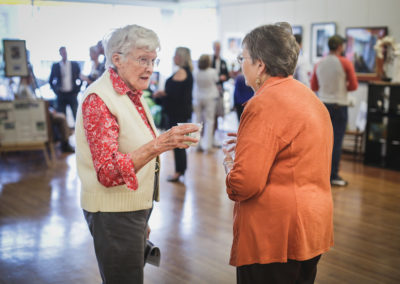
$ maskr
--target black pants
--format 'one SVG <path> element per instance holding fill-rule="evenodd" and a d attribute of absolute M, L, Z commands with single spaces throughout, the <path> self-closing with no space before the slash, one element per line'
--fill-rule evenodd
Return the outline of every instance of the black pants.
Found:
<path fill-rule="evenodd" d="M 151 209 L 129 212 L 99 212 L 93 213 L 83 210 L 85 218 L 94 241 L 95 252 L 103 284 L 142 284 L 144 280 L 143 272 L 144 264 L 144 254 L 147 236 L 147 223 L 151 213 Z"/>
<path fill-rule="evenodd" d="M 175 167 L 175 171 L 178 173 L 184 174 L 187 168 L 187 164 L 186 149 L 182 149 L 176 148 L 174 150 Z M 169 126 L 170 128 L 177 125 L 177 123 L 183 123 L 188 122 L 188 121 L 184 119 L 180 119 L 172 117 L 170 117 L 169 120 L 170 125 Z"/>
<path fill-rule="evenodd" d="M 57 111 L 65 114 L 66 116 L 66 107 L 69 105 L 72 111 L 73 116 L 76 121 L 76 117 L 78 105 L 77 96 L 79 94 L 72 92 L 59 92 L 57 95 Z"/>
<path fill-rule="evenodd" d="M 317 264 L 321 256 L 320 255 L 309 260 L 303 261 L 290 260 L 286 263 L 253 264 L 237 267 L 237 284 L 313 284 L 316 277 Z"/>

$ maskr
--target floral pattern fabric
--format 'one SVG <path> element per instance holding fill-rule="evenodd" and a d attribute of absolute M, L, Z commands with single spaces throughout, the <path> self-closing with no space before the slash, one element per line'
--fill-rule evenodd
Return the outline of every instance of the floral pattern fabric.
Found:
<path fill-rule="evenodd" d="M 83 122 L 85 133 L 92 156 L 94 167 L 96 171 L 98 180 L 104 187 L 111 187 L 125 184 L 130 189 L 135 190 L 139 187 L 133 163 L 129 154 L 125 154 L 118 152 L 118 140 L 119 126 L 115 117 L 109 110 L 106 105 L 96 93 L 91 93 L 84 101 L 82 105 Z M 156 136 L 148 120 L 142 104 L 140 100 L 142 93 L 141 91 L 134 91 L 130 90 L 114 70 L 109 68 L 110 78 L 116 92 L 121 95 L 127 95 L 135 106 L 142 119 L 155 139 Z"/>

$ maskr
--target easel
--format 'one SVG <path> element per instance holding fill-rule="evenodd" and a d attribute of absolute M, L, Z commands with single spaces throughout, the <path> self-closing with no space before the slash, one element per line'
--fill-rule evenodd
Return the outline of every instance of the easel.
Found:
<path fill-rule="evenodd" d="M 42 100 L 36 100 L 36 95 L 35 90 L 38 89 L 37 81 L 30 64 L 28 64 L 28 57 L 24 40 L 3 40 L 6 69 L 5 67 L 7 77 L 20 77 L 20 84 L 19 89 L 25 86 L 26 90 L 32 89 L 32 103 L 40 104 L 44 103 L 44 110 L 45 126 L 47 129 L 47 137 L 38 141 L 33 138 L 31 142 L 29 139 L 23 139 L 23 141 L 18 141 L 18 139 L 8 143 L 4 143 L 4 138 L 0 140 L 0 157 L 3 152 L 23 151 L 42 150 L 44 155 L 45 160 L 48 167 L 51 167 L 54 163 L 55 154 L 53 142 L 53 135 L 50 121 L 49 108 L 49 102 Z M 6 115 L 3 119 L 7 120 L 8 112 L 13 112 L 9 108 L 7 111 L 3 110 Z M 16 128 L 17 123 L 16 122 L 17 118 L 15 118 L 14 128 Z M 16 134 L 19 129 L 15 129 Z M 12 68 L 16 66 L 19 68 Z"/>

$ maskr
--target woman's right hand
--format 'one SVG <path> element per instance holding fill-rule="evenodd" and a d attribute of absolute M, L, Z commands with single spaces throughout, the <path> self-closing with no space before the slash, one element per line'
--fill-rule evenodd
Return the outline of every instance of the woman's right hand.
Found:
<path fill-rule="evenodd" d="M 227 136 L 232 138 L 227 139 L 224 141 L 224 145 L 225 149 L 229 152 L 233 152 L 235 150 L 237 141 L 237 133 L 235 132 L 231 132 L 227 133 Z"/>

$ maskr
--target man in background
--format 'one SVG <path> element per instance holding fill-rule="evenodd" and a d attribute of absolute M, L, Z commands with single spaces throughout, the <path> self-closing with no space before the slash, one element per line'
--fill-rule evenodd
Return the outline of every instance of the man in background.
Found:
<path fill-rule="evenodd" d="M 358 83 L 353 64 L 346 58 L 342 54 L 344 50 L 344 44 L 345 40 L 339 35 L 335 35 L 328 39 L 329 54 L 325 57 L 315 66 L 311 81 L 311 87 L 313 91 L 318 91 L 318 95 L 329 111 L 334 131 L 334 143 L 332 157 L 331 180 L 331 184 L 335 186 L 346 186 L 348 183 L 339 176 L 339 165 L 342 149 L 343 138 L 346 130 L 348 115 L 348 91 L 355 91 L 358 87 Z"/>
<path fill-rule="evenodd" d="M 217 104 L 217 109 L 215 118 L 214 129 L 214 134 L 218 127 L 218 116 L 224 117 L 223 104 L 223 94 L 224 92 L 223 83 L 229 79 L 229 72 L 227 66 L 226 61 L 222 59 L 220 55 L 221 47 L 220 42 L 216 41 L 213 44 L 213 48 L 214 54 L 212 58 L 212 63 L 211 67 L 217 70 L 219 78 L 219 82 L 218 80 L 217 85 L 219 92 L 219 96 Z M 221 143 L 218 139 L 214 139 L 214 143 L 213 143 L 215 147 L 221 147 Z"/>
<path fill-rule="evenodd" d="M 61 61 L 53 64 L 52 67 L 50 76 L 49 81 L 50 86 L 56 95 L 57 97 L 57 111 L 66 114 L 66 108 L 69 104 L 73 114 L 75 120 L 78 106 L 77 96 L 80 91 L 82 83 L 80 76 L 80 68 L 77 62 L 68 60 L 66 47 L 62 46 L 59 50 L 60 55 L 62 59 Z"/>

